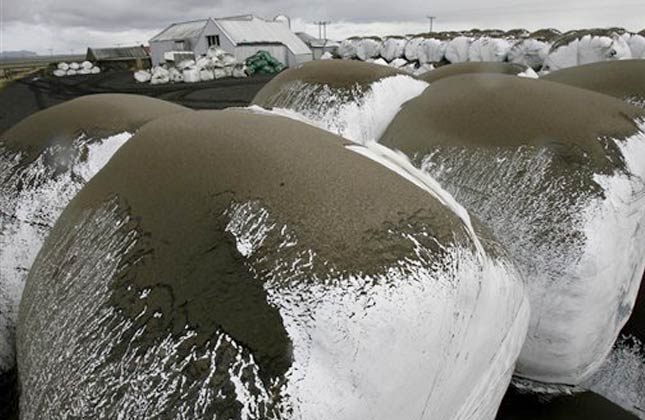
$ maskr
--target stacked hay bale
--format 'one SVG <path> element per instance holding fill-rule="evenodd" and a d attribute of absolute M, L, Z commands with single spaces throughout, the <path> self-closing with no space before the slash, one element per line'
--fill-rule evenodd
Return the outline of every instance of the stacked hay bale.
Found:
<path fill-rule="evenodd" d="M 150 83 L 154 85 L 171 83 L 194 83 L 202 81 L 209 81 L 229 77 L 246 77 L 248 69 L 245 63 L 239 63 L 233 55 L 217 47 L 213 47 L 208 50 L 207 54 L 194 59 L 186 59 L 178 62 L 174 65 L 165 64 L 161 66 L 156 66 L 149 70 L 141 70 L 134 73 L 135 80 L 140 83 Z"/>
<path fill-rule="evenodd" d="M 83 63 L 74 62 L 68 63 L 64 62 L 58 63 L 52 73 L 55 77 L 62 77 L 79 75 L 98 74 L 101 72 L 101 68 L 88 61 L 81 62 Z"/>

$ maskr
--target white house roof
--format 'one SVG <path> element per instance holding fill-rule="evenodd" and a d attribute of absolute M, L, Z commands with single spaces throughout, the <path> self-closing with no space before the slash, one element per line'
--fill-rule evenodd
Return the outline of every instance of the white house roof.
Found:
<path fill-rule="evenodd" d="M 244 16 L 239 18 L 227 18 L 214 20 L 217 24 L 235 44 L 248 44 L 279 43 L 283 44 L 296 55 L 303 54 L 311 54 L 311 49 L 299 38 L 294 34 L 284 22 L 271 22 L 252 16 Z"/>
<path fill-rule="evenodd" d="M 150 40 L 150 42 L 192 39 L 197 37 L 201 34 L 209 20 L 210 19 L 199 20 L 179 23 L 172 24 Z"/>

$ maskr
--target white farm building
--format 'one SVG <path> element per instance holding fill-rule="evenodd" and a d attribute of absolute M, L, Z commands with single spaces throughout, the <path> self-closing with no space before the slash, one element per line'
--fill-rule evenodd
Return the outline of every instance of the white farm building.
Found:
<path fill-rule="evenodd" d="M 253 15 L 245 15 L 233 17 L 212 19 L 213 18 L 172 24 L 154 37 L 149 41 L 151 59 L 153 66 L 164 62 L 164 53 L 172 51 L 191 51 L 197 56 L 205 54 L 210 46 L 217 46 L 234 55 L 238 60 L 242 61 L 251 56 L 260 50 L 265 50 L 286 66 L 292 66 L 312 60 L 312 50 L 282 21 L 268 21 Z"/>

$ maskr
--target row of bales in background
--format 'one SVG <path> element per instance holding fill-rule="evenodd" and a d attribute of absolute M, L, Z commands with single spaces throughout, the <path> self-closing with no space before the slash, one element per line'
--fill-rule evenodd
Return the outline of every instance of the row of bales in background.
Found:
<path fill-rule="evenodd" d="M 210 47 L 206 54 L 198 57 L 188 56 L 183 51 L 178 58 L 176 53 L 165 53 L 172 56 L 167 57 L 166 62 L 149 70 L 141 70 L 134 73 L 135 80 L 140 83 L 162 84 L 173 83 L 194 83 L 232 77 L 237 78 L 244 78 L 255 74 L 272 75 L 284 70 L 284 65 L 280 62 L 267 51 L 262 50 L 242 61 L 237 60 L 234 55 L 218 47 Z"/>
<path fill-rule="evenodd" d="M 336 57 L 344 59 L 354 59 L 381 64 L 404 69 L 412 73 L 419 73 L 436 66 L 454 63 L 473 62 L 510 62 L 529 67 L 537 72 L 546 72 L 568 67 L 595 62 L 618 59 L 645 58 L 645 31 L 633 33 L 621 28 L 576 30 L 563 33 L 555 29 L 543 29 L 532 32 L 522 29 L 506 31 L 496 30 L 479 30 L 426 33 L 406 36 L 368 37 L 352 37 L 342 41 L 336 53 Z"/>

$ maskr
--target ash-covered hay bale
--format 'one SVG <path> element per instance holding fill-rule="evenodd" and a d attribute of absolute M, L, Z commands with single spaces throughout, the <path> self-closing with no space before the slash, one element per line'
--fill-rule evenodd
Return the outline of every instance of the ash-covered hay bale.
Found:
<path fill-rule="evenodd" d="M 645 196 L 641 193 L 645 187 L 645 161 L 641 158 L 645 153 L 645 111 L 610 96 L 552 82 L 492 74 L 451 76 L 432 84 L 423 94 L 406 103 L 381 138 L 383 145 L 403 151 L 452 193 L 455 198 L 487 225 L 509 250 L 527 279 L 531 304 L 531 323 L 524 349 L 518 361 L 517 375 L 539 381 L 556 384 L 577 385 L 588 379 L 600 368 L 631 313 L 644 269 L 645 233 L 640 227 L 645 221 Z"/>
<path fill-rule="evenodd" d="M 517 272 L 502 250 L 444 191 L 397 168 L 387 148 L 357 146 L 324 131 L 286 118 L 238 110 L 197 112 L 161 119 L 143 128 L 78 195 L 59 220 L 32 271 L 22 304 L 18 334 L 22 420 L 49 418 L 244 418 L 270 419 L 301 418 L 366 419 L 377 413 L 384 418 L 452 418 L 473 409 L 481 419 L 492 420 L 509 381 L 512 368 L 526 332 L 528 307 Z"/>

